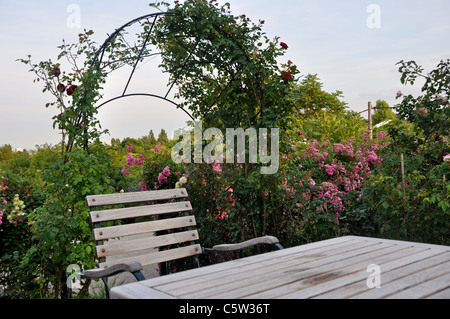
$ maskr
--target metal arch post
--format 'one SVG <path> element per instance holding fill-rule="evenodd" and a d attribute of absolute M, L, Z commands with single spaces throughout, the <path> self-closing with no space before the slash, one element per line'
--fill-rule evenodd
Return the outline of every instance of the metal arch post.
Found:
<path fill-rule="evenodd" d="M 155 16 L 151 27 L 145 39 L 141 49 L 137 58 L 134 66 L 131 73 L 127 83 L 125 87 L 122 95 L 125 95 L 126 91 L 128 87 L 132 77 L 138 64 L 143 52 L 150 37 L 150 35 L 153 29 L 154 24 L 157 18 L 157 16 Z"/>

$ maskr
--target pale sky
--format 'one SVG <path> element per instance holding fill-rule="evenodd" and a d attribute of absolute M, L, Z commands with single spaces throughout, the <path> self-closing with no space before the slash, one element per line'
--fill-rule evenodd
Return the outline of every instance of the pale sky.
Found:
<path fill-rule="evenodd" d="M 318 75 L 327 92 L 341 90 L 350 109 L 361 111 L 367 108 L 368 101 L 385 100 L 392 106 L 396 103 L 395 96 L 397 91 L 418 93 L 418 88 L 401 86 L 397 63 L 401 60 L 414 60 L 428 71 L 435 67 L 440 60 L 450 58 L 450 0 L 371 1 L 351 0 L 334 1 L 318 0 L 228 0 L 234 14 L 245 14 L 254 21 L 265 20 L 264 31 L 272 38 L 276 36 L 289 45 L 286 55 L 279 62 L 284 63 L 291 59 L 305 76 L 309 73 Z M 0 0 L 0 145 L 11 144 L 13 148 L 31 149 L 46 143 L 56 145 L 60 140 L 58 131 L 52 129 L 52 117 L 60 112 L 53 108 L 46 109 L 45 104 L 54 100 L 48 93 L 42 93 L 42 83 L 32 83 L 34 77 L 25 65 L 14 60 L 31 55 L 34 63 L 51 58 L 55 62 L 63 39 L 70 43 L 77 40 L 77 35 L 85 29 L 94 29 L 96 42 L 102 43 L 110 33 L 132 19 L 156 11 L 148 6 L 151 0 L 130 0 L 126 1 L 110 0 Z M 111 138 L 140 137 L 147 134 L 151 128 L 156 134 L 163 128 L 171 134 L 176 128 L 183 127 L 189 118 L 170 104 L 145 98 L 137 98 L 106 105 L 100 109 L 99 118 L 103 128 L 108 128 L 111 134 L 103 139 L 109 143 Z M 128 93 L 140 92 L 163 94 L 166 82 L 155 60 L 138 69 Z M 128 74 L 124 72 L 113 75 L 107 83 L 105 97 L 121 94 Z M 73 5 L 79 9 L 79 25 L 74 25 L 71 18 Z"/>

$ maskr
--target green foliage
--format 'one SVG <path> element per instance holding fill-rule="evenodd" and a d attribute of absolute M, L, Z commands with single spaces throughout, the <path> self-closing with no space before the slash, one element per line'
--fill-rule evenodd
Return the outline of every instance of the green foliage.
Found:
<path fill-rule="evenodd" d="M 417 97 L 410 95 L 404 96 L 400 104 L 395 107 L 399 118 L 413 122 L 416 126 L 417 132 L 422 134 L 423 141 L 429 142 L 435 139 L 434 135 L 437 133 L 441 136 L 448 136 L 450 132 L 450 124 L 449 120 L 450 110 L 449 106 L 450 86 L 450 59 L 439 63 L 437 67 L 426 75 L 423 74 L 423 69 L 414 61 L 405 62 L 399 61 L 400 66 L 399 70 L 402 74 L 401 80 L 402 84 L 409 84 L 413 85 L 418 77 L 426 79 L 421 89 L 424 94 Z M 401 94 L 396 97 L 400 98 Z"/>
<path fill-rule="evenodd" d="M 95 267 L 94 250 L 95 245 L 92 241 L 91 226 L 89 219 L 89 211 L 85 203 L 85 196 L 92 194 L 99 194 L 111 191 L 105 165 L 107 159 L 100 149 L 95 155 L 81 149 L 76 149 L 69 153 L 65 153 L 64 158 L 55 160 L 50 169 L 44 172 L 43 177 L 46 184 L 42 195 L 46 198 L 46 203 L 28 215 L 32 230 L 32 238 L 33 246 L 22 258 L 20 266 L 21 271 L 33 274 L 37 278 L 35 282 L 41 298 L 51 292 L 50 282 L 57 293 L 59 287 L 62 274 L 70 264 L 77 264 L 88 269 Z"/>
<path fill-rule="evenodd" d="M 371 177 L 367 186 L 364 190 L 363 200 L 371 212 L 371 219 L 379 231 L 379 236 L 399 239 L 448 245 L 450 242 L 448 232 L 450 224 L 450 198 L 449 194 L 450 184 L 447 179 L 450 167 L 448 162 L 442 162 L 435 166 L 427 160 L 427 150 L 413 155 L 404 154 L 404 164 L 405 170 L 404 181 L 401 171 L 401 156 L 394 146 L 385 149 L 382 155 L 386 164 L 376 170 Z"/>

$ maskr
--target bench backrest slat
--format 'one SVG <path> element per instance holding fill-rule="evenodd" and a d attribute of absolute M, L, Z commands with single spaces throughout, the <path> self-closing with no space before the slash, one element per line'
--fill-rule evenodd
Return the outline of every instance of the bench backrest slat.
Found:
<path fill-rule="evenodd" d="M 150 216 L 166 214 L 180 212 L 188 212 L 192 211 L 192 207 L 190 201 L 184 201 L 182 202 L 178 202 L 159 204 L 139 206 L 104 210 L 100 211 L 98 210 L 90 212 L 90 217 L 92 222 L 94 223 L 117 220 L 131 218 L 143 217 Z"/>
<path fill-rule="evenodd" d="M 96 250 L 98 257 L 112 256 L 125 253 L 141 250 L 174 244 L 184 242 L 200 239 L 197 230 L 190 230 L 192 231 L 187 231 L 164 235 L 158 236 L 153 236 L 145 238 L 132 240 L 121 241 L 121 240 L 97 246 Z"/>
<path fill-rule="evenodd" d="M 106 268 L 111 265 L 123 262 L 135 261 L 139 262 L 143 265 L 147 265 L 169 261 L 181 258 L 191 257 L 197 255 L 201 253 L 201 247 L 198 243 L 194 245 L 192 245 L 171 249 L 172 250 L 157 251 L 147 254 L 120 259 L 112 261 L 100 262 L 98 266 Z"/>
<path fill-rule="evenodd" d="M 94 207 L 114 205 L 135 203 L 144 202 L 148 202 L 160 200 L 177 199 L 184 198 L 188 197 L 186 189 L 180 188 L 181 189 L 160 190 L 140 192 L 118 193 L 114 194 L 92 195 L 87 196 L 86 199 L 87 205 L 90 207 Z"/>
<path fill-rule="evenodd" d="M 146 233 L 157 232 L 159 231 L 185 227 L 192 227 L 196 226 L 195 217 L 193 216 L 184 216 L 180 217 L 160 220 L 145 222 L 114 226 L 98 228 L 94 229 L 94 239 L 98 241 L 108 239 L 121 237 L 134 235 Z"/>

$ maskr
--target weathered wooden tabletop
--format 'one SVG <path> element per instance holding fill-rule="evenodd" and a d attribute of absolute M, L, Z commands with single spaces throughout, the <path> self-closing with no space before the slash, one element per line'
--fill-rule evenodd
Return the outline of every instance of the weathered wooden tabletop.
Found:
<path fill-rule="evenodd" d="M 253 299 L 294 298 L 403 298 L 408 299 L 431 298 L 450 298 L 450 247 L 409 242 L 350 236 L 346 236 L 322 241 L 195 269 L 116 287 L 111 289 L 111 298 L 119 299 L 123 298 L 142 299 L 155 298 L 204 299 L 208 298 L 221 299 L 232 299 L 249 298 Z"/>

